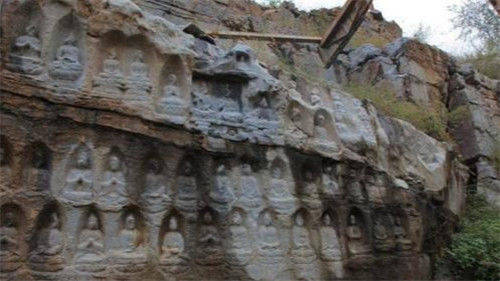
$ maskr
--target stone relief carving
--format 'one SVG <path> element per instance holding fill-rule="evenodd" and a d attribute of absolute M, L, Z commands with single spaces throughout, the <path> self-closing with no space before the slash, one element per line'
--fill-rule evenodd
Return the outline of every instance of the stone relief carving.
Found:
<path fill-rule="evenodd" d="M 101 208 L 106 209 L 106 208 L 118 210 L 125 206 L 128 202 L 129 193 L 127 189 L 127 185 L 124 172 L 125 168 L 122 158 L 119 152 L 113 148 L 108 158 L 107 168 L 102 177 L 100 184 L 100 190 L 97 202 Z"/>
<path fill-rule="evenodd" d="M 173 197 L 172 190 L 167 188 L 166 183 L 166 179 L 163 174 L 163 164 L 162 160 L 156 157 L 153 157 L 147 160 L 145 170 L 146 168 L 146 174 L 144 184 L 145 185 L 143 191 L 141 195 L 143 201 L 146 209 L 150 212 L 155 213 L 159 212 L 164 211 L 169 204 L 173 201 Z"/>
<path fill-rule="evenodd" d="M 371 250 L 368 246 L 366 240 L 366 235 L 362 227 L 365 227 L 360 224 L 360 216 L 352 213 L 349 217 L 349 224 L 346 230 L 346 234 L 348 239 L 348 243 L 349 253 L 352 255 L 362 255 L 367 254 L 371 252 Z"/>
<path fill-rule="evenodd" d="M 314 139 L 315 145 L 319 151 L 330 153 L 334 153 L 339 151 L 339 147 L 334 140 L 334 128 L 333 123 L 331 117 L 329 113 L 323 109 L 319 109 L 316 113 L 314 119 Z"/>
<path fill-rule="evenodd" d="M 75 261 L 80 271 L 100 271 L 104 270 L 105 266 L 103 262 L 105 258 L 104 237 L 102 226 L 96 213 L 95 214 L 92 210 L 85 219 L 83 228 L 80 233 L 76 250 Z"/>
<path fill-rule="evenodd" d="M 407 238 L 407 232 L 403 226 L 402 221 L 400 216 L 396 216 L 395 219 L 393 231 L 396 240 L 397 248 L 400 251 L 408 251 L 412 249 L 412 244 L 413 244 L 411 240 Z"/>
<path fill-rule="evenodd" d="M 257 179 L 253 174 L 252 168 L 251 164 L 247 163 L 242 163 L 241 168 L 241 195 L 238 200 L 239 204 L 243 207 L 248 210 L 252 210 L 261 207 L 262 203 L 262 196 L 260 192 L 260 187 L 259 183 Z"/>
<path fill-rule="evenodd" d="M 200 196 L 193 168 L 192 161 L 186 160 L 181 162 L 180 167 L 178 173 L 176 184 L 177 191 L 176 195 L 175 204 L 176 208 L 191 217 L 195 216 L 201 206 L 200 207 L 199 200 Z"/>
<path fill-rule="evenodd" d="M 180 223 L 180 218 L 174 214 L 167 219 L 167 228 L 165 232 L 161 246 L 160 264 L 163 270 L 169 273 L 174 274 L 178 274 L 186 271 L 188 268 L 187 263 L 188 265 L 189 258 L 185 251 L 185 240 L 181 232 Z"/>
<path fill-rule="evenodd" d="M 222 163 L 217 167 L 213 186 L 208 195 L 210 199 L 210 205 L 217 211 L 221 213 L 227 213 L 232 207 L 233 202 L 234 204 L 235 196 L 233 190 L 233 186 L 227 171 L 226 164 Z"/>
<path fill-rule="evenodd" d="M 312 172 L 312 168 L 306 167 L 304 170 L 304 177 L 303 188 L 299 191 L 301 199 L 305 206 L 311 209 L 318 209 L 322 207 L 322 203 L 320 199 L 318 186 L 316 178 Z"/>
<path fill-rule="evenodd" d="M 274 159 L 271 165 L 271 178 L 269 187 L 266 193 L 268 199 L 270 204 L 277 213 L 282 214 L 290 214 L 294 211 L 295 205 L 295 199 L 290 192 L 289 187 L 289 183 L 283 178 L 284 176 L 285 163 L 281 158 L 277 157 L 278 158 Z"/>
<path fill-rule="evenodd" d="M 49 74 L 31 78 L 6 72 L 4 77 L 14 82 L 1 95 L 17 95 L 2 112 L 1 130 L 9 136 L 10 145 L 2 135 L 0 146 L 0 182 L 2 200 L 22 205 L 27 215 L 15 208 L 0 208 L 0 279 L 100 279 L 141 280 L 143 276 L 134 274 L 146 271 L 159 279 L 183 279 L 210 278 L 199 273 L 212 270 L 223 279 L 230 270 L 257 280 L 287 280 L 295 278 L 300 280 L 333 279 L 322 271 L 335 271 L 335 277 L 343 280 L 343 266 L 374 250 L 388 252 L 389 248 L 399 252 L 390 257 L 421 261 L 426 258 L 416 237 L 424 235 L 419 206 L 406 204 L 414 195 L 402 190 L 401 203 L 408 217 L 400 213 L 374 220 L 374 226 L 364 218 L 370 213 L 377 218 L 379 208 L 393 203 L 389 193 L 389 175 L 382 172 L 364 174 L 364 168 L 354 169 L 344 178 L 337 164 L 356 165 L 350 154 L 334 157 L 341 144 L 335 130 L 344 123 L 332 120 L 333 111 L 326 108 L 330 100 L 321 100 L 323 89 L 313 88 L 309 96 L 300 97 L 294 86 L 281 88 L 249 47 L 239 44 L 228 52 L 185 35 L 167 21 L 148 15 L 131 2 L 104 1 L 105 10 L 69 1 L 39 1 L 43 11 L 28 7 L 29 23 L 24 35 L 6 30 L 8 41 L 1 49 L 7 51 L 6 65 L 9 70 L 30 75 Z M 262 163 L 271 160 L 271 165 L 255 167 L 245 162 L 227 161 L 212 172 L 210 164 L 224 157 L 236 158 L 257 147 L 267 154 Z M 80 138 L 100 146 L 106 133 L 126 153 L 127 158 L 114 148 L 108 155 L 82 144 L 66 155 L 67 147 L 74 148 L 75 139 Z M 170 148 L 159 157 L 148 157 L 140 172 L 132 169 L 141 166 L 142 153 L 153 142 Z M 204 156 L 181 160 L 175 172 L 170 170 L 186 150 L 195 149 Z M 300 154 L 318 165 L 306 170 L 289 155 Z M 24 150 L 35 136 L 51 147 Z M 124 43 L 105 33 L 118 28 L 130 42 Z M 337 210 L 344 220 L 352 204 L 363 210 L 350 212 L 348 222 L 338 223 Z M 74 85 L 81 82 L 81 88 L 70 87 L 71 95 L 63 96 L 59 85 Z M 58 200 L 37 215 L 37 207 L 48 200 Z M 317 223 L 317 218 L 327 205 L 335 206 L 335 212 L 328 210 Z M 42 95 L 48 108 L 39 107 L 36 95 Z M 439 171 L 440 163 L 430 160 L 432 170 Z M 312 88 L 294 77 L 302 90 Z M 343 119 L 347 125 L 364 116 Z M 73 23 L 74 15 L 83 16 L 82 23 Z M 115 124 L 127 121 L 138 118 L 121 128 Z M 324 164 L 328 154 L 336 162 Z M 146 37 L 146 42 L 138 42 L 136 35 Z M 120 102 L 126 99 L 141 100 L 137 103 Z M 36 111 L 23 110 L 24 106 L 33 106 Z M 315 271 L 321 271 L 321 278 L 313 278 Z M 112 27 L 105 21 L 117 19 Z M 379 255 L 370 255 L 370 262 L 377 259 Z"/>
<path fill-rule="evenodd" d="M 230 219 L 229 234 L 228 257 L 227 259 L 229 264 L 238 266 L 242 266 L 247 265 L 251 257 L 252 253 L 252 245 L 248 231 L 245 225 L 244 216 L 243 212 L 237 209 L 232 212 Z"/>
<path fill-rule="evenodd" d="M 73 34 L 69 34 L 66 38 L 63 43 L 58 49 L 54 61 L 51 63 L 49 71 L 52 76 L 57 79 L 73 81 L 79 78 L 83 71 L 83 67 L 80 61 L 80 51 L 77 46 L 77 42 Z"/>
<path fill-rule="evenodd" d="M 181 90 L 178 85 L 177 76 L 174 74 L 169 74 L 167 78 L 166 84 L 163 88 L 157 105 L 156 106 L 156 112 L 160 114 L 167 115 L 180 118 L 184 120 L 187 114 L 187 102 L 183 98 L 181 94 Z"/>
<path fill-rule="evenodd" d="M 222 242 L 220 234 L 215 223 L 213 213 L 209 210 L 205 210 L 201 215 L 201 223 L 197 237 L 196 259 L 196 263 L 205 266 L 215 266 L 219 265 L 223 262 L 224 256 L 224 252 L 222 246 Z"/>
<path fill-rule="evenodd" d="M 330 213 L 326 212 L 322 217 L 322 224 L 320 228 L 320 238 L 321 242 L 320 247 L 320 254 L 321 259 L 328 262 L 333 261 L 338 261 L 343 258 L 342 253 L 342 249 L 341 244 Z"/>
<path fill-rule="evenodd" d="M 37 229 L 37 233 L 35 233 L 33 244 L 34 244 L 34 248 L 30 253 L 29 259 L 30 265 L 34 270 L 43 271 L 49 271 L 49 272 L 61 270 L 64 265 L 64 258 L 62 255 L 64 245 L 63 234 L 61 231 L 61 224 L 59 216 L 55 210 L 48 209 L 46 213 L 42 212 L 39 216 L 39 223 L 41 227 Z"/>
<path fill-rule="evenodd" d="M 294 220 L 294 224 L 292 230 L 292 244 L 291 255 L 292 259 L 295 264 L 309 264 L 313 262 L 316 258 L 316 254 L 314 249 L 311 244 L 309 230 L 306 228 L 304 218 L 304 210 L 299 210 L 296 214 Z"/>
<path fill-rule="evenodd" d="M 126 87 L 129 95 L 133 96 L 139 99 L 143 99 L 151 93 L 153 85 L 149 77 L 149 72 L 148 65 L 144 61 L 144 53 L 140 50 L 135 50 L 132 55 L 133 61 L 130 66 L 130 74 L 127 79 L 126 83 L 128 83 Z"/>
<path fill-rule="evenodd" d="M 375 225 L 373 230 L 375 243 L 375 249 L 382 252 L 386 252 L 390 251 L 393 247 L 392 242 L 390 238 L 390 234 L 384 224 L 382 216 L 375 219 Z"/>
<path fill-rule="evenodd" d="M 281 246 L 280 236 L 277 229 L 273 224 L 273 221 L 270 212 L 265 210 L 260 214 L 259 228 L 258 226 L 257 253 L 258 263 L 261 268 L 261 274 L 268 275 L 266 274 L 274 273 L 274 277 L 277 273 L 276 270 L 279 268 L 284 259 L 283 254 L 284 254 L 283 250 Z"/>
<path fill-rule="evenodd" d="M 120 61 L 119 60 L 115 49 L 111 48 L 108 52 L 107 57 L 103 62 L 103 66 L 102 71 L 94 80 L 93 84 L 95 89 L 99 91 L 103 91 L 110 94 L 121 94 L 126 91 L 127 88 L 125 79 L 121 69 Z"/>
<path fill-rule="evenodd" d="M 20 238 L 21 236 L 19 222 L 20 224 L 19 216 L 11 209 L 6 207 L 2 207 L 0 231 L 0 272 L 11 272 L 17 270 L 21 265 L 22 258 L 20 250 Z"/>
<path fill-rule="evenodd" d="M 329 163 L 326 163 L 323 168 L 322 179 L 322 187 L 321 192 L 325 197 L 330 198 L 336 197 L 342 195 L 342 191 L 340 188 L 338 181 L 338 172 L 337 165 Z"/>
<path fill-rule="evenodd" d="M 139 227 L 138 218 L 137 214 L 131 211 L 126 212 L 122 223 L 123 225 L 118 235 L 119 248 L 113 252 L 113 259 L 117 266 L 117 270 L 128 273 L 135 272 L 143 270 L 146 265 L 147 259 L 144 243 L 144 239 L 142 231 Z"/>
<path fill-rule="evenodd" d="M 12 52 L 10 55 L 10 60 L 7 66 L 10 70 L 19 72 L 31 75 L 36 75 L 41 74 L 43 70 L 41 58 L 41 45 L 40 41 L 38 37 L 36 26 L 32 24 L 27 27 L 24 35 L 18 37 L 15 41 L 12 48 Z"/>
<path fill-rule="evenodd" d="M 362 172 L 360 176 L 360 171 L 354 169 L 350 169 L 349 171 L 346 189 L 348 198 L 351 202 L 358 204 L 363 204 L 366 200 L 365 196 L 364 189 L 362 182 L 361 183 L 362 174 Z"/>
<path fill-rule="evenodd" d="M 75 205 L 86 205 L 91 203 L 93 198 L 93 183 L 94 177 L 92 169 L 91 152 L 89 148 L 85 145 L 82 145 L 76 149 L 68 164 L 71 168 L 66 177 L 64 186 L 60 194 L 63 200 Z"/>
<path fill-rule="evenodd" d="M 26 181 L 27 191 L 35 195 L 41 192 L 47 192 L 50 190 L 51 168 L 51 154 L 50 149 L 46 147 L 43 143 L 36 143 L 32 145 L 30 153 L 28 157 L 31 161 L 25 174 Z"/>

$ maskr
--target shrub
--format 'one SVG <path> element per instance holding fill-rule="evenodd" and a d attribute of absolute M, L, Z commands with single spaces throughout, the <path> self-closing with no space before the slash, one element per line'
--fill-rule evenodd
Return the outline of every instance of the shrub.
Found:
<path fill-rule="evenodd" d="M 500 79 L 500 51 L 498 47 L 490 44 L 488 46 L 477 50 L 469 54 L 463 55 L 457 58 L 460 64 L 469 63 L 473 65 L 475 69 L 479 72 L 493 79 Z"/>
<path fill-rule="evenodd" d="M 453 235 L 451 245 L 445 252 L 443 259 L 447 261 L 451 268 L 453 275 L 462 277 L 463 279 L 486 280 L 498 280 L 500 273 L 500 213 L 498 209 L 488 204 L 482 195 L 470 195 L 467 200 L 467 206 L 465 216 L 461 221 L 459 232 Z"/>

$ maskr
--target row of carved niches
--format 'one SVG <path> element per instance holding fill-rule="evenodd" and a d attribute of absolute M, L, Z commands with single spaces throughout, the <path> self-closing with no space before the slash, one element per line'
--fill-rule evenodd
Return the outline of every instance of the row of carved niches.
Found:
<path fill-rule="evenodd" d="M 97 41 L 86 36 L 86 23 L 69 8 L 63 5 L 57 8 L 56 15 L 50 3 L 41 8 L 36 1 L 27 1 L 17 7 L 13 4 L 7 5 L 15 14 L 12 18 L 18 19 L 20 24 L 14 25 L 6 30 L 5 38 L 11 41 L 10 49 L 5 57 L 7 69 L 34 77 L 39 80 L 44 80 L 56 86 L 73 88 L 90 87 L 94 95 L 134 100 L 152 100 L 156 103 L 168 103 L 168 107 L 175 107 L 172 113 L 168 108 L 160 107 L 159 111 L 167 111 L 172 115 L 181 115 L 188 105 L 190 77 L 186 63 L 177 55 L 160 55 L 146 38 L 140 35 L 128 36 L 117 30 L 105 33 Z"/>
<path fill-rule="evenodd" d="M 1 175 L 0 194 L 21 194 L 26 197 L 54 196 L 70 205 L 81 206 L 96 204 L 102 210 L 118 210 L 128 204 L 139 204 L 151 213 L 160 212 L 174 206 L 187 215 L 198 212 L 201 207 L 209 206 L 221 213 L 227 213 L 232 207 L 237 206 L 254 213 L 265 208 L 272 208 L 276 213 L 289 215 L 301 207 L 311 210 L 319 210 L 333 200 L 347 203 L 380 205 L 389 204 L 407 204 L 411 197 L 407 191 L 395 186 L 386 174 L 364 168 L 294 153 L 288 155 L 280 150 L 264 149 L 238 156 L 226 157 L 215 156 L 199 151 L 186 152 L 172 147 L 151 150 L 138 157 L 137 152 L 144 148 L 137 146 L 131 151 L 123 144 L 107 147 L 95 147 L 90 143 L 83 142 L 50 148 L 40 140 L 14 149 L 12 142 L 5 136 L 1 136 L 0 150 L 1 162 Z"/>
<path fill-rule="evenodd" d="M 162 213 L 157 221 L 137 206 L 129 205 L 117 212 L 101 212 L 93 205 L 85 207 L 64 207 L 55 201 L 50 201 L 36 211 L 11 202 L 1 205 L 0 240 L 0 271 L 4 273 L 13 272 L 27 265 L 31 270 L 42 272 L 75 271 L 83 273 L 141 273 L 152 265 L 166 274 L 190 274 L 194 268 L 210 268 L 224 271 L 223 266 L 244 269 L 253 277 L 258 279 L 292 265 L 300 274 L 305 267 L 313 271 L 325 264 L 334 269 L 336 277 L 343 277 L 342 266 L 336 267 L 331 265 L 347 259 L 386 253 L 407 256 L 415 253 L 415 241 L 411 240 L 409 220 L 402 209 L 379 209 L 367 212 L 356 207 L 324 210 L 318 217 L 301 208 L 289 217 L 290 225 L 284 225 L 277 219 L 278 214 L 269 209 L 262 210 L 255 218 L 240 208 L 234 208 L 226 216 L 207 206 L 199 211 L 196 220 L 189 220 L 178 210 L 174 208 Z M 34 219 L 26 217 L 35 211 Z"/>

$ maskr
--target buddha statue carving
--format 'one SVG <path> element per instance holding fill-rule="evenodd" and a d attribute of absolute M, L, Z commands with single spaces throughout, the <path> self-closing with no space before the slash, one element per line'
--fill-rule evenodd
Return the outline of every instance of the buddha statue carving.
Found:
<path fill-rule="evenodd" d="M 199 197 L 196 180 L 191 162 L 187 161 L 183 163 L 181 173 L 177 178 L 177 195 L 175 205 L 181 211 L 192 215 L 198 211 L 199 205 L 198 201 Z"/>
<path fill-rule="evenodd" d="M 383 224 L 380 218 L 375 221 L 374 231 L 375 245 L 375 249 L 382 252 L 387 252 L 391 250 L 392 246 L 389 240 L 389 234 L 386 228 Z"/>
<path fill-rule="evenodd" d="M 360 255 L 367 254 L 371 251 L 366 243 L 366 239 L 364 235 L 363 231 L 359 225 L 357 219 L 355 215 L 350 215 L 349 225 L 346 230 L 348 241 L 348 246 L 350 255 Z"/>
<path fill-rule="evenodd" d="M 203 215 L 202 219 L 202 223 L 199 230 L 197 240 L 197 255 L 196 262 L 201 265 L 207 266 L 211 266 L 220 265 L 223 261 L 224 254 L 222 246 L 222 241 L 216 226 L 215 226 L 213 217 L 211 213 L 207 211 Z"/>
<path fill-rule="evenodd" d="M 118 236 L 119 247 L 114 254 L 114 260 L 117 270 L 126 273 L 133 273 L 141 271 L 145 267 L 147 260 L 145 249 L 143 245 L 144 241 L 141 233 L 139 229 L 136 216 L 132 213 L 128 213 L 125 218 L 124 225 Z"/>
<path fill-rule="evenodd" d="M 267 192 L 267 196 L 269 200 L 271 205 L 277 213 L 282 214 L 291 214 L 295 206 L 295 200 L 290 191 L 288 186 L 288 182 L 283 178 L 283 168 L 279 163 L 275 163 L 271 168 L 271 177 L 270 184 L 269 188 Z"/>
<path fill-rule="evenodd" d="M 115 94 L 121 94 L 127 89 L 124 77 L 120 68 L 120 63 L 118 59 L 117 54 L 115 49 L 110 49 L 108 53 L 108 57 L 103 61 L 103 67 L 102 71 L 94 80 L 94 85 L 98 90 L 102 90 L 108 93 Z"/>
<path fill-rule="evenodd" d="M 163 88 L 163 92 L 156 108 L 156 111 L 161 114 L 169 115 L 174 116 L 182 116 L 186 115 L 187 106 L 185 101 L 182 97 L 181 90 L 178 85 L 177 76 L 174 74 L 169 74 L 166 80 L 166 84 Z"/>
<path fill-rule="evenodd" d="M 314 250 L 311 245 L 310 236 L 308 229 L 304 226 L 304 218 L 301 212 L 298 212 L 295 218 L 294 225 L 292 230 L 293 234 L 293 244 L 291 252 L 292 261 L 296 264 L 310 264 L 316 259 L 316 255 Z"/>
<path fill-rule="evenodd" d="M 146 96 L 150 94 L 152 90 L 152 84 L 150 80 L 149 75 L 148 65 L 144 61 L 144 56 L 143 51 L 137 50 L 132 54 L 133 61 L 130 66 L 130 74 L 128 78 L 128 84 L 127 88 L 129 92 L 133 95 Z"/>
<path fill-rule="evenodd" d="M 214 209 L 222 213 L 226 212 L 231 208 L 235 198 L 231 185 L 231 181 L 227 173 L 226 164 L 220 164 L 217 169 L 214 183 L 213 187 L 210 191 L 208 197 L 209 195 L 211 205 Z"/>
<path fill-rule="evenodd" d="M 176 274 L 177 273 L 184 272 L 187 268 L 188 257 L 185 252 L 185 244 L 184 239 L 180 231 L 179 226 L 179 219 L 175 216 L 171 216 L 168 221 L 168 228 L 165 234 L 161 248 L 160 265 L 164 267 L 167 272 Z"/>
<path fill-rule="evenodd" d="M 134 259 L 143 256 L 142 249 L 140 233 L 137 227 L 137 221 L 135 216 L 131 212 L 125 217 L 124 228 L 120 232 L 118 237 L 120 246 L 120 255 L 124 257 Z"/>
<path fill-rule="evenodd" d="M 53 212 L 50 218 L 50 223 L 37 234 L 36 244 L 36 248 L 30 253 L 30 262 L 35 270 L 46 271 L 56 271 L 62 269 L 64 261 L 62 254 L 63 248 L 63 235 L 60 230 L 60 222 L 57 213 Z"/>
<path fill-rule="evenodd" d="M 370 175 L 367 180 L 366 188 L 368 197 L 370 202 L 371 202 L 379 204 L 383 204 L 384 203 L 384 199 L 386 195 L 386 183 L 385 176 L 381 174 L 377 174 L 375 175 Z"/>
<path fill-rule="evenodd" d="M 278 233 L 277 229 L 273 225 L 271 216 L 269 212 L 264 212 L 261 219 L 261 222 L 258 229 L 258 254 L 261 264 L 276 264 L 281 262 L 283 258 L 282 256 L 283 252 L 281 248 L 281 244 Z"/>
<path fill-rule="evenodd" d="M 322 207 L 322 203 L 319 196 L 318 187 L 315 179 L 311 170 L 307 169 L 304 174 L 304 183 L 303 188 L 301 191 L 302 200 L 303 202 L 308 208 L 313 209 L 317 209 Z"/>
<path fill-rule="evenodd" d="M 80 51 L 77 46 L 77 42 L 73 35 L 68 35 L 64 41 L 63 45 L 58 48 L 55 59 L 52 63 L 50 67 L 50 74 L 57 79 L 73 81 L 78 79 L 83 71 L 83 67 L 80 61 Z"/>
<path fill-rule="evenodd" d="M 335 165 L 326 165 L 323 170 L 322 181 L 322 194 L 327 197 L 331 198 L 342 195 L 338 182 L 338 176 Z"/>
<path fill-rule="evenodd" d="M 61 192 L 61 197 L 66 201 L 75 205 L 83 205 L 90 204 L 92 201 L 93 174 L 91 164 L 90 155 L 86 148 L 82 147 L 77 152 L 74 166 L 67 175 L 65 185 Z"/>
<path fill-rule="evenodd" d="M 126 182 L 122 166 L 123 164 L 119 156 L 113 153 L 109 156 L 108 163 L 108 168 L 105 172 L 101 181 L 101 188 L 100 193 L 98 199 L 98 203 L 101 207 L 111 209 L 119 209 L 128 203 L 128 192 L 126 186 Z"/>
<path fill-rule="evenodd" d="M 166 179 L 162 174 L 162 167 L 159 159 L 153 158 L 148 161 L 147 166 L 147 171 L 145 179 L 145 187 L 143 193 L 141 194 L 142 200 L 145 204 L 145 207 L 151 212 L 156 213 L 165 210 L 168 204 L 172 202 L 172 195 L 170 190 L 168 190 L 165 184 Z"/>
<path fill-rule="evenodd" d="M 396 216 L 395 221 L 394 230 L 393 228 L 395 239 L 396 239 L 397 249 L 400 251 L 410 251 L 412 248 L 412 244 L 413 244 L 411 240 L 407 238 L 407 233 L 405 229 L 402 224 L 401 218 L 398 216 Z"/>
<path fill-rule="evenodd" d="M 328 262 L 333 261 L 338 261 L 342 259 L 342 252 L 341 245 L 339 241 L 339 238 L 332 222 L 332 217 L 328 214 L 323 215 L 322 222 L 320 229 L 320 238 L 321 242 L 320 245 L 320 249 L 321 259 Z"/>
<path fill-rule="evenodd" d="M 262 204 L 262 196 L 261 196 L 259 183 L 256 177 L 252 173 L 252 168 L 250 164 L 244 163 L 241 167 L 242 172 L 241 179 L 241 195 L 238 201 L 245 209 L 251 210 L 255 208 L 259 208 Z"/>
<path fill-rule="evenodd" d="M 229 237 L 228 262 L 233 265 L 242 266 L 248 264 L 252 252 L 250 239 L 248 231 L 244 224 L 243 216 L 240 211 L 236 210 L 232 215 L 230 219 L 229 233 Z"/>
<path fill-rule="evenodd" d="M 334 129 L 328 116 L 326 111 L 321 110 L 316 113 L 314 120 L 314 139 L 315 147 L 319 150 L 328 153 L 335 153 L 339 151 L 338 144 L 333 140 Z"/>
<path fill-rule="evenodd" d="M 5 212 L 3 220 L 0 229 L 0 272 L 9 272 L 14 271 L 20 267 L 21 258 L 20 251 L 20 240 L 19 226 L 17 221 L 16 216 L 12 211 L 9 210 Z"/>
<path fill-rule="evenodd" d="M 350 181 L 347 186 L 348 197 L 350 201 L 357 204 L 361 204 L 365 202 L 365 196 L 363 192 L 363 187 L 359 178 L 355 177 L 350 180 Z"/>
<path fill-rule="evenodd" d="M 88 270 L 91 271 L 95 270 L 99 270 L 105 266 L 100 264 L 104 259 L 104 236 L 99 227 L 99 222 L 97 216 L 92 213 L 88 216 L 86 224 L 80 235 L 76 250 L 76 256 L 75 254 L 76 263 L 81 264 L 86 264 L 91 266 L 85 267 L 84 271 Z"/>
<path fill-rule="evenodd" d="M 45 149 L 42 147 L 36 147 L 33 152 L 31 161 L 31 165 L 30 165 L 26 175 L 26 186 L 28 186 L 28 194 L 32 195 L 36 195 L 40 192 L 48 192 L 50 189 L 50 179 L 51 173 L 50 168 L 50 154 L 47 149 Z"/>
<path fill-rule="evenodd" d="M 38 75 L 43 71 L 41 58 L 41 44 L 38 38 L 36 29 L 36 25 L 29 25 L 26 29 L 26 34 L 16 38 L 15 42 L 12 49 L 12 53 L 10 55 L 10 60 L 7 66 L 10 70 L 27 74 L 32 75 Z"/>

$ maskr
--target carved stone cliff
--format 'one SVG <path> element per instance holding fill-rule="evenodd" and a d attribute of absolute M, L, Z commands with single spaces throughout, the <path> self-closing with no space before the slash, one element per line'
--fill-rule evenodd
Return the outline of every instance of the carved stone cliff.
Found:
<path fill-rule="evenodd" d="M 373 106 L 333 87 L 323 87 L 309 96 L 292 81 L 283 81 L 271 75 L 268 68 L 257 60 L 251 48 L 239 43 L 226 50 L 183 32 L 181 27 L 143 10 L 129 0 L 57 1 L 2 1 L 0 113 L 1 144 L 0 205 L 0 279 L 9 280 L 235 280 L 427 279 L 430 275 L 430 256 L 463 207 L 454 200 L 464 197 L 468 174 L 456 160 L 448 146 L 422 133 L 408 123 L 379 114 Z"/>

